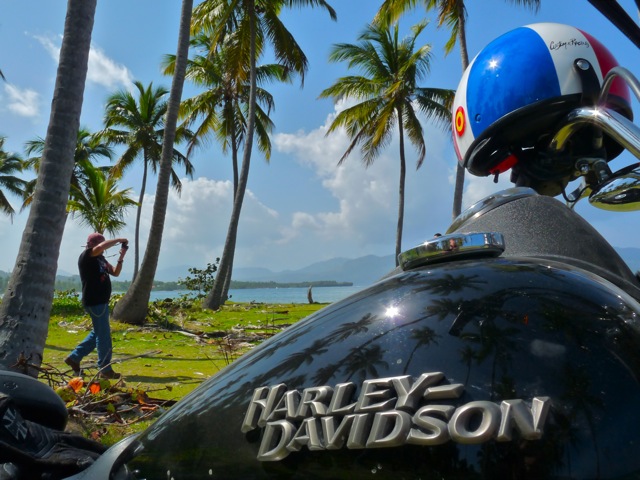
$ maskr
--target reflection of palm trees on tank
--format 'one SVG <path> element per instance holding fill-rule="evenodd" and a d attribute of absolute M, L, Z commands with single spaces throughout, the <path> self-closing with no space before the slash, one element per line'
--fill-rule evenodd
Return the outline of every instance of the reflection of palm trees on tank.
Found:
<path fill-rule="evenodd" d="M 586 420 L 593 443 L 596 461 L 596 473 L 595 478 L 600 478 L 600 456 L 594 420 L 597 414 L 594 410 L 601 410 L 605 407 L 602 399 L 592 393 L 594 388 L 589 373 L 583 368 L 571 368 L 568 364 L 565 368 L 566 372 L 564 376 L 567 380 L 565 393 L 561 396 L 571 408 L 568 414 L 570 420 L 569 425 L 578 425 L 578 417 L 582 416 Z"/>
<path fill-rule="evenodd" d="M 363 348 L 360 347 L 352 348 L 346 358 L 345 372 L 347 377 L 351 380 L 357 373 L 364 382 L 368 375 L 374 378 L 379 376 L 376 366 L 388 368 L 390 364 L 383 360 L 385 353 L 380 345 L 371 345 Z"/>
<path fill-rule="evenodd" d="M 467 365 L 467 372 L 464 383 L 466 388 L 468 386 L 471 370 L 472 365 L 475 359 L 477 361 L 477 356 L 475 350 L 469 345 L 465 345 L 460 351 L 460 355 L 462 362 Z"/>
<path fill-rule="evenodd" d="M 488 281 L 479 279 L 479 275 L 452 275 L 447 273 L 438 278 L 431 278 L 426 280 L 425 284 L 425 288 L 435 295 L 442 295 L 444 296 L 462 292 L 470 289 L 478 291 L 482 289 L 477 285 L 486 285 Z"/>
<path fill-rule="evenodd" d="M 342 324 L 335 330 L 329 333 L 321 339 L 317 340 L 310 346 L 284 359 L 275 367 L 265 373 L 266 377 L 292 372 L 304 364 L 311 364 L 314 357 L 327 352 L 327 347 L 332 344 L 345 341 L 353 335 L 368 332 L 369 326 L 374 324 L 380 320 L 378 316 L 367 312 L 359 321 Z M 396 324 L 391 328 L 383 329 L 382 333 L 374 336 L 367 341 L 361 344 L 359 348 L 364 351 L 368 351 L 374 348 L 383 355 L 383 349 L 379 346 L 369 347 L 372 343 L 389 334 L 399 329 L 404 328 L 411 324 L 422 322 L 425 317 L 421 317 L 407 324 Z M 351 349 L 346 357 L 319 370 L 315 378 L 325 380 L 320 383 L 327 383 L 336 372 L 342 367 L 343 363 L 351 364 L 351 357 L 355 349 Z M 283 339 L 281 343 L 291 345 L 292 341 L 291 337 Z M 299 336 L 299 332 L 295 336 L 296 340 Z"/>
<path fill-rule="evenodd" d="M 397 331 L 425 321 L 431 315 L 442 321 L 452 315 L 456 315 L 450 334 L 461 335 L 464 341 L 477 344 L 461 351 L 461 359 L 468 367 L 467 381 L 471 368 L 471 362 L 475 361 L 479 364 L 493 354 L 492 377 L 495 386 L 496 377 L 500 364 L 506 369 L 511 357 L 510 351 L 515 347 L 509 338 L 517 332 L 516 328 L 499 328 L 495 322 L 499 320 L 511 325 L 522 323 L 523 319 L 518 309 L 512 310 L 505 307 L 511 299 L 522 298 L 523 291 L 499 290 L 493 294 L 484 297 L 483 301 L 448 298 L 434 298 L 426 308 L 426 315 L 407 323 L 398 323 L 389 328 L 382 329 L 379 334 L 372 336 L 359 347 L 365 348 L 378 342 L 385 336 Z M 265 376 L 278 375 L 294 371 L 305 364 L 310 364 L 320 355 L 326 353 L 329 346 L 335 343 L 343 342 L 356 335 L 367 334 L 372 326 L 382 321 L 380 317 L 368 311 L 357 321 L 342 323 L 312 344 L 277 364 Z M 478 280 L 476 275 L 471 276 L 446 274 L 440 279 L 427 278 L 427 283 L 410 290 L 409 297 L 426 291 L 435 292 L 440 296 L 456 291 L 464 285 L 477 290 L 476 284 L 485 283 Z M 341 368 L 343 364 L 352 363 L 347 356 L 319 369 L 314 377 L 321 384 L 328 383 Z M 277 348 L 270 349 L 269 355 L 274 353 L 281 347 L 295 343 L 308 329 L 302 328 L 292 335 L 278 342 Z M 408 364 L 419 348 L 430 344 L 427 329 L 425 341 L 419 340 L 413 349 L 403 371 L 408 372 Z M 526 296 L 539 300 L 546 297 L 527 291 Z M 480 330 L 473 329 L 464 331 L 467 326 L 481 326 Z"/>
<path fill-rule="evenodd" d="M 327 317 L 335 314 L 333 311 L 332 307 L 327 307 L 322 310 L 322 314 L 319 313 L 315 313 L 286 330 L 288 331 L 286 335 L 280 335 L 278 340 L 274 339 L 269 349 L 261 349 L 259 355 L 252 355 L 250 365 L 258 362 L 265 358 L 271 357 L 278 352 L 281 347 L 283 347 L 294 344 L 300 338 L 307 336 L 310 330 L 322 322 L 318 321 L 314 323 L 312 320 L 321 317 Z M 327 342 L 328 336 L 324 336 L 324 340 L 317 340 L 320 342 Z"/>
<path fill-rule="evenodd" d="M 477 355 L 478 364 L 480 364 L 486 359 L 491 357 L 491 400 L 495 400 L 495 390 L 497 373 L 499 367 L 504 372 L 508 370 L 512 357 L 511 353 L 516 347 L 516 342 L 512 340 L 513 336 L 518 333 L 517 329 L 512 327 L 504 328 L 500 328 L 494 318 L 493 319 L 482 323 L 480 335 L 471 341 L 478 342 L 479 348 Z"/>
<path fill-rule="evenodd" d="M 512 339 L 519 329 L 509 325 L 519 316 L 510 312 L 503 307 L 511 295 L 508 291 L 500 291 L 492 295 L 487 296 L 481 303 L 472 301 L 461 301 L 451 303 L 459 305 L 459 312 L 451 326 L 450 334 L 461 337 L 462 340 L 468 344 L 468 348 L 461 350 L 461 361 L 468 365 L 467 381 L 471 366 L 471 361 L 475 360 L 479 366 L 486 359 L 492 356 L 491 375 L 491 398 L 494 399 L 497 370 L 501 365 L 503 373 L 507 371 L 511 360 L 511 352 L 516 348 L 516 344 Z M 477 329 L 469 330 L 469 326 L 477 326 Z M 506 328 L 499 327 L 506 322 Z"/>
<path fill-rule="evenodd" d="M 496 401 L 499 401 L 516 398 L 520 398 L 523 396 L 517 391 L 516 386 L 516 381 L 514 377 L 505 373 L 504 372 L 500 379 L 494 387 Z"/>
<path fill-rule="evenodd" d="M 312 378 L 316 385 L 324 385 L 328 384 L 330 380 L 334 377 L 335 373 L 340 369 L 342 365 L 338 363 L 331 363 L 324 367 L 318 369 L 316 374 Z"/>
<path fill-rule="evenodd" d="M 315 356 L 323 354 L 327 352 L 326 346 L 327 342 L 324 338 L 319 340 L 315 340 L 309 347 L 293 353 L 288 356 L 273 369 L 272 368 L 271 373 L 278 375 L 288 372 L 292 372 L 296 370 L 304 364 L 310 365 L 313 361 Z"/>
<path fill-rule="evenodd" d="M 425 315 L 410 322 L 394 322 L 392 326 L 386 325 L 376 334 L 369 334 L 372 326 L 386 322 L 386 319 L 371 312 L 364 312 L 359 320 L 340 323 L 312 344 L 279 362 L 264 374 L 264 378 L 294 372 L 305 364 L 309 365 L 330 349 L 342 356 L 319 368 L 314 376 L 318 384 L 328 384 L 344 366 L 355 364 L 353 349 L 346 355 L 346 346 L 333 345 L 366 333 L 368 340 L 358 344 L 362 352 L 374 345 L 381 352 L 385 352 L 384 344 L 378 348 L 378 343 L 385 337 L 398 331 L 428 321 L 428 317 L 434 317 L 441 321 L 452 315 L 456 316 L 452 329 L 455 325 L 458 330 L 449 332 L 462 338 L 469 346 L 460 351 L 461 359 L 468 366 L 467 381 L 474 361 L 480 364 L 492 355 L 492 380 L 495 387 L 498 372 L 507 370 L 515 344 L 510 340 L 524 320 L 519 308 L 507 308 L 510 301 L 528 297 L 533 301 L 543 301 L 551 307 L 555 304 L 568 299 L 548 299 L 548 289 L 529 291 L 499 290 L 481 299 L 465 300 L 461 298 L 442 298 L 443 292 L 456 292 L 460 283 L 469 284 L 473 290 L 478 283 L 477 276 L 453 275 L 447 274 L 441 279 L 426 278 L 430 285 L 422 284 L 409 290 L 403 298 L 426 292 L 440 291 L 439 297 L 427 303 Z M 296 352 L 294 345 L 316 323 L 306 322 L 269 348 L 261 357 L 270 356 L 284 347 Z M 430 345 L 435 339 L 429 337 L 429 330 L 422 332 L 426 337 L 415 345 L 403 370 L 408 373 L 408 365 L 420 347 Z M 342 308 L 342 316 L 354 316 Z M 507 324 L 511 328 L 498 328 Z"/>
<path fill-rule="evenodd" d="M 359 320 L 355 322 L 347 322 L 341 325 L 326 337 L 328 342 L 338 342 L 343 341 L 353 335 L 367 333 L 371 325 L 378 320 L 377 316 L 370 313 L 367 313 Z"/>
<path fill-rule="evenodd" d="M 457 315 L 463 309 L 464 301 L 460 299 L 453 299 L 443 298 L 441 299 L 434 299 L 425 309 L 428 316 L 436 316 L 439 320 L 443 320 L 451 315 Z"/>
<path fill-rule="evenodd" d="M 411 336 L 415 343 L 414 347 L 411 352 L 405 363 L 404 373 L 406 374 L 409 366 L 412 360 L 415 353 L 419 348 L 428 346 L 432 344 L 438 344 L 437 340 L 438 336 L 432 328 L 426 326 L 412 331 Z"/>
<path fill-rule="evenodd" d="M 554 333 L 561 332 L 570 344 L 582 345 L 588 342 L 586 337 L 594 333 L 576 323 L 576 312 L 585 317 L 603 317 L 602 305 L 595 299 L 587 303 L 583 297 L 577 298 L 569 294 L 557 292 L 550 287 L 541 289 L 529 287 L 525 290 L 502 290 L 485 297 L 481 303 L 448 301 L 440 304 L 440 315 L 444 314 L 445 306 L 459 305 L 461 310 L 453 324 L 450 333 L 460 337 L 467 344 L 460 352 L 461 361 L 467 364 L 469 370 L 464 385 L 468 385 L 471 368 L 474 362 L 479 365 L 491 357 L 491 399 L 495 401 L 502 399 L 522 396 L 523 392 L 517 391 L 517 383 L 513 377 L 507 375 L 513 353 L 517 347 L 515 340 L 523 325 Z M 572 369 L 562 376 L 567 379 L 565 394 L 561 396 L 570 407 L 569 412 L 555 412 L 553 424 L 549 426 L 547 448 L 544 457 L 549 465 L 544 468 L 548 472 L 562 464 L 563 451 L 568 470 L 571 470 L 570 451 L 562 446 L 576 443 L 581 436 L 577 426 L 583 417 L 593 440 L 597 473 L 594 478 L 600 478 L 600 455 L 595 425 L 597 414 L 592 410 L 603 408 L 602 400 L 594 394 L 592 378 L 584 370 Z M 504 456 L 492 446 L 486 446 L 479 453 L 484 468 L 497 468 Z M 522 315 L 522 302 L 528 299 L 537 304 L 535 310 L 542 315 L 536 319 Z M 510 308 L 510 301 L 519 301 L 519 308 Z M 522 455 L 517 449 L 513 454 Z M 434 313 L 438 310 L 432 308 L 430 312 Z"/>
<path fill-rule="evenodd" d="M 383 329 L 382 332 L 372 337 L 367 341 L 362 343 L 356 348 L 352 348 L 342 359 L 332 363 L 318 370 L 314 378 L 319 384 L 325 384 L 329 382 L 342 367 L 344 365 L 351 365 L 353 362 L 352 356 L 354 351 L 369 351 L 373 349 L 383 355 L 385 352 L 380 345 L 374 344 L 384 337 L 400 329 L 408 328 L 414 324 L 423 322 L 428 316 L 418 318 L 412 322 L 395 324 L 393 327 Z M 357 324 L 364 329 L 363 325 L 372 324 L 379 319 L 376 315 L 366 314 Z M 343 335 L 337 335 L 329 334 L 325 339 L 332 342 L 336 337 L 342 340 L 346 340 L 349 336 L 346 331 Z M 388 363 L 384 362 L 385 366 Z"/>

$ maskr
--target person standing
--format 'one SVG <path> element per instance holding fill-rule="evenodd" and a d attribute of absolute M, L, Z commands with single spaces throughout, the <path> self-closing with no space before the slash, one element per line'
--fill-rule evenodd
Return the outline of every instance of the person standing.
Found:
<path fill-rule="evenodd" d="M 119 276 L 128 247 L 128 241 L 125 237 L 107 240 L 101 233 L 93 233 L 88 236 L 86 247 L 79 257 L 78 264 L 82 287 L 82 304 L 91 317 L 93 329 L 87 336 L 64 360 L 77 376 L 81 375 L 80 363 L 85 356 L 97 348 L 99 373 L 102 378 L 113 379 L 120 378 L 120 374 L 115 372 L 111 366 L 112 352 L 112 341 L 109 321 L 110 319 L 109 302 L 111 294 L 111 285 L 110 276 Z M 103 255 L 104 250 L 121 243 L 118 260 L 115 267 L 110 264 Z"/>

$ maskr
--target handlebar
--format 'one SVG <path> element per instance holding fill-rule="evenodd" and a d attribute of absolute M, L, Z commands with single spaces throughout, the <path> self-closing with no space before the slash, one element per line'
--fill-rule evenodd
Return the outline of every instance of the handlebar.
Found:
<path fill-rule="evenodd" d="M 640 81 L 627 69 L 617 66 L 610 70 L 603 81 L 597 104 L 592 107 L 579 107 L 570 112 L 552 137 L 547 148 L 547 154 L 552 157 L 561 154 L 566 148 L 572 136 L 586 126 L 592 126 L 597 129 L 593 139 L 594 143 L 601 141 L 603 133 L 640 160 L 640 128 L 621 114 L 606 106 L 611 86 L 615 78 L 620 78 L 627 84 L 638 100 L 640 100 Z M 600 208 L 619 211 L 640 210 L 640 163 L 622 169 L 613 174 L 603 158 L 586 158 L 576 161 L 576 170 L 583 178 L 583 186 L 564 197 L 572 207 L 581 197 L 589 196 L 591 203 Z"/>
<path fill-rule="evenodd" d="M 552 153 L 560 153 L 565 147 L 568 141 L 573 134 L 586 124 L 593 125 L 601 129 L 613 139 L 635 156 L 640 159 L 640 129 L 632 122 L 618 113 L 605 107 L 582 107 L 576 109 L 569 113 L 565 120 L 565 125 L 560 128 L 553 137 L 550 143 L 549 147 Z"/>

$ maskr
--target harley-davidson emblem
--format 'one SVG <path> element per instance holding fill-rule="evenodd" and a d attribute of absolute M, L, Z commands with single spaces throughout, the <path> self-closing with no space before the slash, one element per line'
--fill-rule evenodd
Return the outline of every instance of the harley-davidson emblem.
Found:
<path fill-rule="evenodd" d="M 279 461 L 305 446 L 311 451 L 326 450 L 395 447 L 407 444 L 422 445 L 437 445 L 452 441 L 465 444 L 478 444 L 494 439 L 498 441 L 511 441 L 514 430 L 519 431 L 520 439 L 536 440 L 541 438 L 550 403 L 549 397 L 534 397 L 529 405 L 520 399 L 504 400 L 499 404 L 488 401 L 474 401 L 458 406 L 448 405 L 445 401 L 458 399 L 464 390 L 463 384 L 442 384 L 445 375 L 440 372 L 423 373 L 415 382 L 409 375 L 366 380 L 362 383 L 359 395 L 354 399 L 356 385 L 351 382 L 338 384 L 334 387 L 324 386 L 306 388 L 302 391 L 288 390 L 285 384 L 255 388 L 241 428 L 244 433 L 260 428 L 264 430 L 257 458 L 261 461 Z"/>

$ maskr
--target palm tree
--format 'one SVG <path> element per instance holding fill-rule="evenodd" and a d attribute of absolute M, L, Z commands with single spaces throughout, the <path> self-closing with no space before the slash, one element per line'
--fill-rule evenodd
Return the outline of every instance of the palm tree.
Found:
<path fill-rule="evenodd" d="M 88 129 L 82 127 L 78 130 L 76 147 L 74 153 L 74 167 L 71 179 L 71 185 L 79 186 L 83 181 L 83 169 L 80 164 L 83 162 L 92 162 L 102 158 L 111 159 L 113 154 L 112 149 L 107 145 L 101 142 L 99 137 L 91 133 Z M 45 144 L 44 139 L 38 137 L 25 143 L 25 151 L 29 158 L 25 160 L 25 167 L 33 169 L 37 175 L 39 171 Z M 28 182 L 25 187 L 23 198 L 22 210 L 31 205 L 36 184 L 37 178 Z"/>
<path fill-rule="evenodd" d="M 212 290 L 202 303 L 205 308 L 216 309 L 222 305 L 226 298 L 224 287 L 228 274 L 230 276 L 240 215 L 248 178 L 254 135 L 256 128 L 257 82 L 257 59 L 262 52 L 265 38 L 272 42 L 276 60 L 291 72 L 299 74 L 303 83 L 308 63 L 303 51 L 281 21 L 279 15 L 284 7 L 319 6 L 327 10 L 332 19 L 336 19 L 335 10 L 324 0 L 206 0 L 197 7 L 194 13 L 194 30 L 210 32 L 212 41 L 212 52 L 216 51 L 228 38 L 229 34 L 233 34 L 234 41 L 226 44 L 231 65 L 248 65 L 249 89 L 247 121 L 242 164 L 235 193 L 231 217 L 217 275 Z"/>
<path fill-rule="evenodd" d="M 48 330 L 49 316 L 53 299 L 58 257 L 66 218 L 66 208 L 70 187 L 70 180 L 74 165 L 74 153 L 80 121 L 93 24 L 97 0 L 68 0 L 66 17 L 48 128 L 34 197 L 22 238 L 16 262 L 0 307 L 0 368 L 24 372 L 37 377 L 38 368 L 29 368 L 30 364 L 40 367 Z"/>
<path fill-rule="evenodd" d="M 248 102 L 250 86 L 247 82 L 249 72 L 236 73 L 234 68 L 229 64 L 228 51 L 223 46 L 213 55 L 209 54 L 212 42 L 209 36 L 200 33 L 191 42 L 191 46 L 204 52 L 188 62 L 186 74 L 186 78 L 199 87 L 204 88 L 203 92 L 181 102 L 181 115 L 186 129 L 198 124 L 188 145 L 188 154 L 210 136 L 221 144 L 223 153 L 231 151 L 234 191 L 238 185 L 238 153 L 246 133 Z M 257 85 L 256 126 L 259 147 L 268 163 L 271 153 L 271 143 L 269 135 L 274 126 L 268 114 L 276 107 L 272 94 Z M 291 78 L 287 69 L 280 64 L 269 64 L 256 67 L 257 83 L 264 83 L 269 81 L 290 82 Z M 163 61 L 164 74 L 174 74 L 175 55 L 166 55 Z M 246 70 L 247 65 L 238 66 Z"/>
<path fill-rule="evenodd" d="M 204 88 L 203 92 L 182 102 L 181 107 L 181 115 L 187 128 L 197 125 L 187 150 L 188 155 L 196 145 L 203 144 L 211 136 L 222 145 L 223 154 L 231 151 L 233 173 L 233 182 L 234 200 L 237 192 L 239 183 L 238 166 L 238 153 L 242 145 L 246 131 L 250 87 L 247 82 L 248 74 L 246 65 L 239 65 L 240 73 L 229 64 L 228 51 L 223 45 L 214 55 L 209 55 L 211 42 L 209 35 L 200 34 L 195 36 L 191 43 L 192 47 L 204 52 L 188 62 L 186 77 L 199 87 Z M 274 127 L 269 115 L 275 104 L 271 93 L 257 86 L 256 125 L 257 142 L 259 150 L 265 155 L 265 161 L 269 161 L 271 153 L 271 143 L 269 135 Z M 281 65 L 271 64 L 257 67 L 256 72 L 258 83 L 270 81 L 289 82 L 290 77 L 287 69 Z M 230 252 L 229 266 L 223 289 L 223 297 L 227 296 L 230 283 L 235 247 Z M 164 58 L 164 73 L 172 74 L 176 56 L 169 55 Z"/>
<path fill-rule="evenodd" d="M 93 231 L 102 233 L 108 232 L 114 235 L 125 226 L 124 215 L 127 208 L 137 204 L 129 195 L 131 189 L 118 190 L 117 178 L 111 174 L 108 168 L 101 168 L 93 166 L 89 161 L 83 160 L 78 164 L 78 168 L 81 172 L 83 180 L 78 184 L 72 184 L 70 198 L 67 208 L 69 213 L 78 218 L 81 225 L 89 226 Z"/>
<path fill-rule="evenodd" d="M 5 137 L 0 137 L 0 211 L 4 212 L 12 221 L 15 211 L 2 189 L 17 196 L 22 196 L 27 184 L 28 183 L 14 174 L 22 172 L 25 167 L 23 160 L 19 155 L 4 150 Z"/>
<path fill-rule="evenodd" d="M 167 105 L 162 146 L 161 158 L 158 171 L 158 177 L 149 238 L 142 263 L 138 272 L 125 296 L 115 306 L 112 313 L 113 318 L 129 323 L 143 324 L 148 310 L 148 304 L 159 257 L 166 214 L 173 161 L 175 157 L 174 143 L 178 137 L 177 124 L 188 56 L 193 0 L 183 0 L 182 2 L 175 71 Z"/>
<path fill-rule="evenodd" d="M 108 144 L 125 145 L 126 149 L 113 167 L 113 174 L 118 177 L 134 164 L 141 154 L 143 159 L 143 172 L 136 218 L 134 248 L 134 279 L 137 274 L 139 266 L 139 243 L 141 214 L 149 167 L 155 173 L 161 157 L 163 141 L 165 117 L 167 110 L 167 102 L 163 100 L 168 92 L 164 87 L 153 87 L 152 83 L 145 88 L 141 82 L 137 81 L 133 83 L 138 93 L 137 98 L 128 90 L 121 90 L 111 95 L 107 100 L 104 119 L 105 127 L 99 134 Z M 186 174 L 191 177 L 193 173 L 193 166 L 185 155 L 173 149 L 173 162 L 184 166 Z M 176 133 L 176 142 L 190 138 L 190 132 L 180 128 Z M 172 170 L 172 179 L 174 187 L 179 191 L 181 185 L 177 174 Z"/>
<path fill-rule="evenodd" d="M 342 77 L 333 85 L 322 92 L 319 97 L 351 97 L 361 102 L 337 114 L 326 135 L 344 127 L 352 142 L 337 164 L 341 165 L 357 145 L 361 146 L 362 160 L 366 168 L 370 166 L 383 149 L 390 142 L 396 123 L 398 129 L 400 170 L 398 212 L 395 250 L 397 267 L 401 250 L 404 214 L 404 198 L 406 167 L 404 140 L 405 134 L 418 151 L 417 169 L 422 165 L 426 152 L 422 127 L 416 111 L 416 105 L 421 112 L 445 129 L 450 123 L 450 109 L 455 93 L 451 90 L 418 87 L 417 83 L 429 73 L 431 53 L 429 44 L 415 50 L 417 38 L 426 26 L 426 21 L 412 27 L 412 34 L 400 42 L 397 24 L 392 27 L 380 24 L 370 24 L 359 37 L 360 44 L 338 44 L 334 46 L 330 55 L 330 61 L 347 61 L 350 67 L 358 67 L 365 75 Z"/>
<path fill-rule="evenodd" d="M 450 53 L 458 40 L 460 47 L 462 69 L 463 73 L 469 64 L 466 36 L 466 20 L 467 14 L 464 0 L 384 0 L 376 16 L 376 21 L 388 24 L 397 20 L 406 10 L 414 8 L 419 3 L 423 3 L 427 11 L 436 9 L 438 13 L 438 27 L 447 24 L 451 30 L 451 35 L 445 46 L 445 53 Z M 452 214 L 454 220 L 461 212 L 465 172 L 463 166 L 457 165 Z M 540 0 L 506 0 L 517 5 L 523 5 L 537 12 L 540 5 Z"/>

